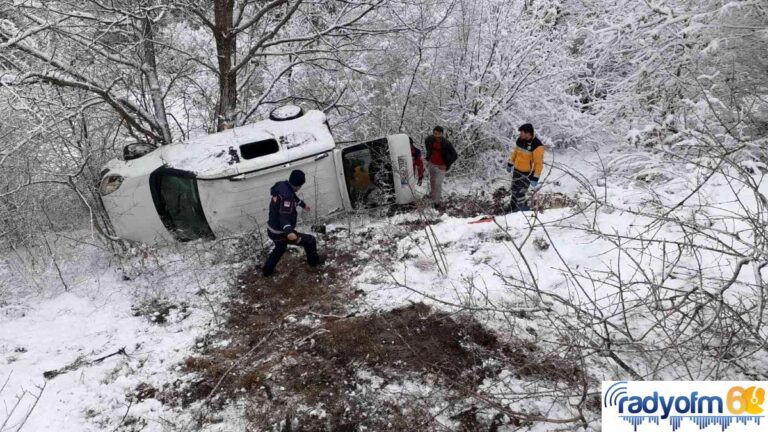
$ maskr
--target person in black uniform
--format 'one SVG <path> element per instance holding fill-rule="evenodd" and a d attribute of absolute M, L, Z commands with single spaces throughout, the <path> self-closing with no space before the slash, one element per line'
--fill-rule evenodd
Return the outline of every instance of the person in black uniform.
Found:
<path fill-rule="evenodd" d="M 274 243 L 274 248 L 269 255 L 262 269 L 263 276 L 271 276 L 274 272 L 276 266 L 289 245 L 302 246 L 305 251 L 308 264 L 313 267 L 322 263 L 317 251 L 317 244 L 314 236 L 300 233 L 295 230 L 297 222 L 297 207 L 302 207 L 307 213 L 311 209 L 305 202 L 298 198 L 296 194 L 305 183 L 305 173 L 300 170 L 293 170 L 290 175 L 289 180 L 276 183 L 270 190 L 271 200 L 269 209 L 268 236 Z"/>

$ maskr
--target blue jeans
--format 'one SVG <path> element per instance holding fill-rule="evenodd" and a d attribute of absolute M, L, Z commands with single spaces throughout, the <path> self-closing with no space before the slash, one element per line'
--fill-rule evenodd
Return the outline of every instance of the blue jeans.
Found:
<path fill-rule="evenodd" d="M 520 211 L 526 211 L 530 210 L 529 204 L 527 198 L 528 191 L 531 181 L 529 175 L 531 174 L 522 173 L 515 170 L 513 174 L 511 190 L 511 209 L 513 212 Z"/>

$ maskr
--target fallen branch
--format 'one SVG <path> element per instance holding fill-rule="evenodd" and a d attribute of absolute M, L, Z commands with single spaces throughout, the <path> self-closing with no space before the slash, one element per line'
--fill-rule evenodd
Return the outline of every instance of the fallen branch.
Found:
<path fill-rule="evenodd" d="M 218 390 L 222 383 L 235 367 L 242 363 L 242 362 L 252 354 L 263 344 L 268 340 L 275 331 L 275 329 L 273 329 L 248 351 L 236 360 L 222 375 L 207 397 L 205 402 L 209 404 L 213 397 Z"/>
<path fill-rule="evenodd" d="M 350 313 L 346 315 L 342 315 L 324 314 L 314 312 L 310 310 L 308 313 L 315 316 L 322 318 L 335 319 L 346 319 L 351 318 L 356 316 L 356 313 Z"/>
<path fill-rule="evenodd" d="M 53 370 L 46 371 L 42 374 L 45 379 L 52 379 L 59 375 L 76 370 L 82 367 L 92 365 L 103 361 L 111 357 L 118 355 L 123 355 L 128 356 L 124 346 L 116 351 L 107 355 L 95 359 L 90 361 L 85 360 L 83 355 L 77 358 L 77 359 L 68 365 L 62 368 Z"/>
<path fill-rule="evenodd" d="M 126 411 L 123 416 L 121 420 L 118 424 L 116 428 L 113 430 L 116 432 L 122 426 L 126 419 L 132 406 L 133 402 L 134 401 L 130 400 L 129 401 Z"/>
<path fill-rule="evenodd" d="M 121 348 L 115 352 L 96 359 L 90 362 L 90 364 L 92 364 L 100 362 L 108 358 L 121 354 L 127 356 L 128 356 L 125 350 L 125 347 Z"/>

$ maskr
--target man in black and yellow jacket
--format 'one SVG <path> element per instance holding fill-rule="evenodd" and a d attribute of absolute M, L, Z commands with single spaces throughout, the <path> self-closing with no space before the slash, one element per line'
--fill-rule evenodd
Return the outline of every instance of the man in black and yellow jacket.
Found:
<path fill-rule="evenodd" d="M 511 196 L 512 212 L 531 210 L 526 198 L 529 186 L 538 187 L 538 182 L 543 170 L 544 146 L 541 142 L 535 135 L 533 126 L 530 124 L 523 124 L 518 130 L 520 133 L 507 165 L 507 171 L 513 174 Z"/>

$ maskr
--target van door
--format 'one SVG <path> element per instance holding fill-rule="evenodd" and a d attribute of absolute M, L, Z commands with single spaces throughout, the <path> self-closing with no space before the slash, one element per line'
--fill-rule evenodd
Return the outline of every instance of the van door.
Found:
<path fill-rule="evenodd" d="M 415 197 L 413 190 L 416 184 L 416 180 L 413 171 L 413 163 L 410 151 L 410 140 L 406 134 L 398 134 L 374 140 L 363 142 L 346 147 L 341 150 L 341 164 L 343 168 L 344 186 L 348 193 L 350 205 L 353 209 L 368 208 L 396 203 L 401 204 L 412 202 Z"/>
<path fill-rule="evenodd" d="M 388 149 L 388 143 L 386 137 L 376 140 L 359 143 L 342 149 L 341 156 L 346 188 L 349 196 L 350 203 L 353 209 L 367 208 L 394 203 L 392 167 Z"/>
<path fill-rule="evenodd" d="M 193 173 L 169 168 L 161 168 L 150 174 L 150 186 L 153 200 L 157 211 L 164 225 L 178 241 L 184 242 L 199 239 L 213 239 L 214 235 L 205 217 L 198 192 L 197 181 Z"/>

